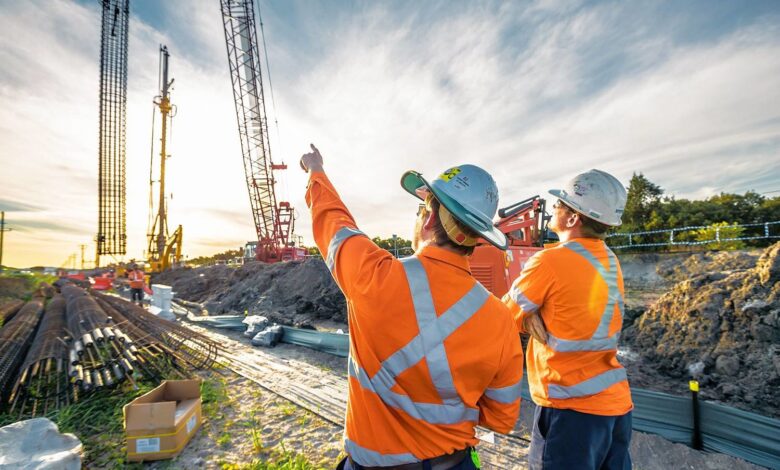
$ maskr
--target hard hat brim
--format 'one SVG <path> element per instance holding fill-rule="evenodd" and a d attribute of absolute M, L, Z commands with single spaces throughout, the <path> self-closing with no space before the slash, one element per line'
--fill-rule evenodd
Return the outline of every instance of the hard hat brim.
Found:
<path fill-rule="evenodd" d="M 456 219 L 479 234 L 482 238 L 501 250 L 506 250 L 508 246 L 508 242 L 505 234 L 496 228 L 493 224 L 491 220 L 485 220 L 464 207 L 448 195 L 437 189 L 432 185 L 419 173 L 415 171 L 408 171 L 402 175 L 401 182 L 401 186 L 410 194 L 421 200 L 425 199 L 420 193 L 422 189 L 433 194 Z"/>

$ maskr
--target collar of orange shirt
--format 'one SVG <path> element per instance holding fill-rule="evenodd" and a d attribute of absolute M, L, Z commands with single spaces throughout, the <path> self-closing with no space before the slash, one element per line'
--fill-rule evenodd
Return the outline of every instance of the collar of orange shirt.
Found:
<path fill-rule="evenodd" d="M 467 257 L 460 255 L 439 247 L 430 244 L 426 245 L 415 254 L 419 257 L 424 257 L 433 260 L 446 263 L 463 270 L 467 273 L 471 274 Z"/>

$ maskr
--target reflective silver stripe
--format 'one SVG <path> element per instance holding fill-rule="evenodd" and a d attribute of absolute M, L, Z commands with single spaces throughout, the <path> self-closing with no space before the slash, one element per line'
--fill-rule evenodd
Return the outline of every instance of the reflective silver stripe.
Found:
<path fill-rule="evenodd" d="M 418 462 L 419 460 L 410 453 L 392 454 L 383 454 L 360 446 L 348 439 L 345 439 L 345 449 L 352 459 L 362 466 L 392 466 Z"/>
<path fill-rule="evenodd" d="M 327 249 L 327 257 L 325 261 L 328 268 L 332 273 L 334 271 L 336 256 L 337 252 L 343 241 L 352 236 L 359 235 L 364 235 L 361 231 L 348 227 L 341 227 L 332 238 Z"/>
<path fill-rule="evenodd" d="M 607 247 L 605 247 L 608 256 L 609 270 L 605 270 L 602 264 L 593 254 L 580 244 L 576 242 L 570 242 L 564 245 L 564 246 L 582 256 L 594 267 L 601 276 L 608 288 L 608 301 L 598 327 L 592 338 L 597 339 L 607 338 L 610 324 L 614 315 L 615 305 L 621 297 L 617 284 L 617 259 L 613 252 Z"/>
<path fill-rule="evenodd" d="M 462 403 L 452 404 L 439 404 L 415 402 L 407 395 L 399 394 L 389 389 L 395 384 L 395 378 L 378 372 L 373 378 L 369 378 L 367 373 L 350 357 L 348 364 L 348 371 L 350 376 L 358 380 L 362 387 L 379 395 L 383 402 L 389 406 L 401 410 L 416 419 L 423 420 L 431 424 L 456 424 L 465 421 L 472 421 L 477 422 L 479 418 L 479 410 L 467 407 Z M 381 376 L 381 380 L 376 379 Z"/>
<path fill-rule="evenodd" d="M 548 385 L 548 396 L 551 398 L 564 399 L 588 396 L 598 393 L 617 383 L 627 380 L 625 368 L 620 368 L 612 369 L 572 386 L 565 386 L 553 384 Z"/>
<path fill-rule="evenodd" d="M 539 306 L 533 302 L 528 299 L 517 287 L 513 287 L 510 294 L 511 297 L 523 311 L 528 312 L 534 312 L 538 310 Z"/>
<path fill-rule="evenodd" d="M 521 397 L 521 381 L 516 382 L 518 383 L 506 387 L 498 388 L 488 388 L 485 392 L 485 396 L 497 402 L 508 404 L 518 401 Z"/>
<path fill-rule="evenodd" d="M 549 333 L 548 334 L 547 346 L 558 352 L 604 351 L 618 348 L 619 332 L 611 337 L 603 339 L 579 340 L 567 340 L 558 338 Z"/>
<path fill-rule="evenodd" d="M 605 247 L 607 252 L 610 270 L 606 270 L 599 260 L 583 246 L 576 242 L 568 242 L 561 246 L 571 250 L 585 258 L 593 267 L 606 284 L 608 289 L 608 297 L 606 306 L 600 318 L 599 324 L 593 335 L 588 340 L 567 340 L 556 337 L 548 332 L 547 346 L 558 352 L 604 351 L 618 348 L 619 331 L 609 337 L 609 327 L 614 316 L 616 306 L 622 317 L 624 301 L 617 284 L 617 258 L 609 248 Z"/>
<path fill-rule="evenodd" d="M 467 407 L 462 401 L 455 388 L 444 344 L 444 340 L 475 314 L 484 304 L 491 295 L 478 282 L 460 299 L 440 316 L 437 317 L 430 291 L 427 275 L 420 261 L 413 256 L 402 260 L 413 301 L 415 312 L 420 333 L 401 348 L 382 362 L 380 370 L 371 378 L 354 359 L 350 358 L 348 365 L 349 374 L 358 380 L 362 387 L 377 393 L 387 405 L 400 409 L 415 418 L 434 424 L 454 424 L 466 421 L 479 421 L 479 409 Z M 414 402 L 409 396 L 397 393 L 391 390 L 395 385 L 397 376 L 422 360 L 425 359 L 434 385 L 443 403 L 439 404 Z"/>

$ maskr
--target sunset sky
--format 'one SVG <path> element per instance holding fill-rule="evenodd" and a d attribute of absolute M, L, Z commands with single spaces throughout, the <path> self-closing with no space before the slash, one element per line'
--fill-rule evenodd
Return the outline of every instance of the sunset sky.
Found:
<path fill-rule="evenodd" d="M 780 194 L 780 2 L 624 2 L 538 1 L 534 2 L 414 1 L 321 2 L 260 0 L 271 70 L 275 106 L 268 100 L 272 145 L 273 160 L 290 164 L 277 190 L 279 200 L 289 200 L 298 213 L 297 232 L 311 244 L 309 213 L 304 202 L 306 176 L 296 163 L 311 141 L 321 149 L 328 173 L 364 231 L 371 235 L 411 237 L 417 203 L 398 186 L 401 173 L 411 168 L 433 177 L 455 163 L 475 163 L 495 174 L 503 206 L 559 186 L 575 174 L 594 167 L 611 172 L 627 185 L 632 173 L 640 172 L 675 197 L 702 198 L 723 192 Z M 84 243 L 92 260 L 97 226 L 98 107 L 100 16 L 99 1 L 0 1 L 0 210 L 6 210 L 5 266 L 60 265 Z M 168 162 L 169 224 L 184 226 L 184 251 L 190 258 L 237 248 L 255 236 L 244 177 L 218 0 L 131 0 L 127 130 L 128 254 L 125 259 L 142 258 L 146 243 L 152 99 L 157 94 L 158 46 L 165 43 L 171 52 L 172 101 L 177 107 Z"/>

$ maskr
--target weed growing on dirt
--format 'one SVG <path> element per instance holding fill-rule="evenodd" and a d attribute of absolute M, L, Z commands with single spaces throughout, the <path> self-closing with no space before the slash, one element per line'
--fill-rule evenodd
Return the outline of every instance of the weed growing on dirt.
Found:
<path fill-rule="evenodd" d="M 250 431 L 250 435 L 252 442 L 253 451 L 258 454 L 263 450 L 262 433 L 259 417 L 258 419 L 256 410 L 252 410 L 249 414 Z"/>
<path fill-rule="evenodd" d="M 290 416 L 294 414 L 296 410 L 296 406 L 295 405 L 291 403 L 286 403 L 288 404 L 283 404 L 279 406 L 280 411 L 281 411 L 284 416 Z"/>
<path fill-rule="evenodd" d="M 225 432 L 216 439 L 216 444 L 221 447 L 223 448 L 227 448 L 230 444 L 231 440 L 231 436 L 229 433 Z"/>

